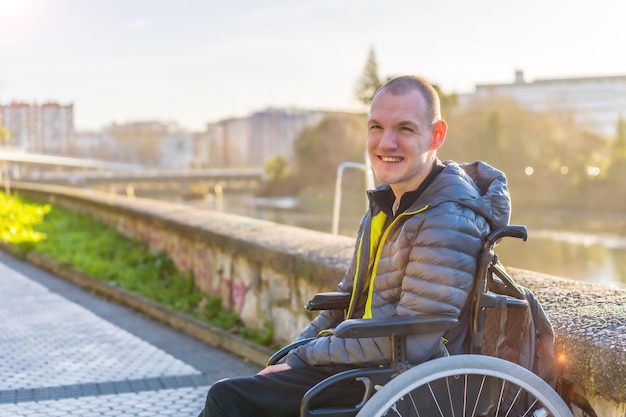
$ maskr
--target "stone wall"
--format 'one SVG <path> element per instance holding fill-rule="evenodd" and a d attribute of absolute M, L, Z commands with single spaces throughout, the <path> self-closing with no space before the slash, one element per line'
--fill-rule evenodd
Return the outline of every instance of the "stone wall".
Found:
<path fill-rule="evenodd" d="M 221 296 L 227 307 L 236 310 L 249 327 L 261 326 L 264 320 L 271 320 L 277 343 L 289 342 L 314 317 L 302 308 L 316 292 L 333 290 L 341 278 L 353 252 L 353 239 L 248 218 L 145 199 L 131 199 L 120 196 L 64 187 L 13 184 L 13 189 L 24 195 L 89 214 L 114 227 L 129 236 L 148 243 L 152 250 L 165 250 L 182 271 L 192 272 L 198 287 L 209 294 Z M 598 416 L 626 416 L 626 291 L 598 286 L 524 270 L 510 269 L 511 275 L 521 284 L 529 287 L 542 302 L 554 326 L 557 338 L 557 348 L 562 365 L 565 387 L 589 403 Z M 585 415 L 577 409 L 577 415 Z"/>

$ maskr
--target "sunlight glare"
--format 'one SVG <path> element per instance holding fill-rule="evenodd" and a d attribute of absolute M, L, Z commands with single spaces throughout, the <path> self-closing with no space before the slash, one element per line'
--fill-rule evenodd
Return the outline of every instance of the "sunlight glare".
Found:
<path fill-rule="evenodd" d="M 14 15 L 20 8 L 24 4 L 24 0 L 2 0 L 0 3 L 0 17 L 8 17 Z"/>

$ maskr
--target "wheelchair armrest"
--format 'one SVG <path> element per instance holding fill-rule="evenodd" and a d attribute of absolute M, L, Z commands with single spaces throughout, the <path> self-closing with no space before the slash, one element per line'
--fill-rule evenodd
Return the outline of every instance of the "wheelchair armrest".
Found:
<path fill-rule="evenodd" d="M 277 364 L 280 359 L 287 355 L 290 351 L 315 339 L 316 338 L 306 338 L 294 342 L 280 349 L 273 354 L 269 359 L 267 363 L 268 366 Z"/>
<path fill-rule="evenodd" d="M 378 386 L 384 385 L 391 379 L 395 372 L 392 368 L 386 367 L 376 367 L 374 368 L 360 368 L 348 370 L 333 375 L 323 380 L 308 390 L 302 399 L 300 413 L 300 417 L 354 417 L 368 400 L 372 397 L 376 391 Z M 313 408 L 311 405 L 318 396 L 322 395 L 336 385 L 339 389 L 347 384 L 353 382 L 359 382 L 363 384 L 363 396 L 361 401 L 357 404 L 350 406 L 333 406 L 331 403 L 321 407 Z"/>
<path fill-rule="evenodd" d="M 445 331 L 457 324 L 458 319 L 452 317 L 430 316 L 397 316 L 389 318 L 379 319 L 349 319 L 344 321 L 335 328 L 334 332 L 335 336 L 343 338 L 352 338 L 394 336 L 404 336 L 418 334 L 425 334 Z"/>
<path fill-rule="evenodd" d="M 349 306 L 351 295 L 349 292 L 325 292 L 316 294 L 307 304 L 305 307 L 307 311 L 328 310 L 347 310 Z"/>
<path fill-rule="evenodd" d="M 391 318 L 379 319 L 352 319 L 346 320 L 339 324 L 334 330 L 335 336 L 343 338 L 380 337 L 387 336 L 391 337 L 396 336 L 403 336 L 417 334 L 423 334 L 446 331 L 455 325 L 459 321 L 455 318 L 449 317 L 445 317 L 423 316 L 396 316 Z M 274 365 L 290 351 L 315 339 L 316 338 L 305 338 L 292 343 L 282 348 L 273 354 L 268 361 L 268 365 Z"/>

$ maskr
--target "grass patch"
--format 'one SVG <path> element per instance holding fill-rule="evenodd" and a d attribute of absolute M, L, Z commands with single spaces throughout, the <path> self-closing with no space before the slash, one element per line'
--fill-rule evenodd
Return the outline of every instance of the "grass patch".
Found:
<path fill-rule="evenodd" d="M 192 274 L 182 274 L 164 251 L 151 252 L 145 243 L 127 237 L 116 230 L 84 214 L 74 212 L 48 204 L 41 203 L 16 196 L 8 197 L 0 191 L 0 240 L 17 248 L 21 256 L 32 250 L 64 266 L 87 274 L 95 278 L 143 296 L 171 309 L 187 314 L 215 326 L 235 333 L 261 344 L 268 345 L 272 342 L 271 324 L 265 323 L 260 330 L 246 328 L 236 313 L 224 310 L 221 298 L 205 295 L 195 286 Z"/>

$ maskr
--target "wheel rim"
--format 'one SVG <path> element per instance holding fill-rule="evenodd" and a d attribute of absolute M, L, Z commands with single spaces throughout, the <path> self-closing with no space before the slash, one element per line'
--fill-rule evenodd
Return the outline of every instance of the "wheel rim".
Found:
<path fill-rule="evenodd" d="M 571 413 L 563 401 L 551 387 L 531 372 L 515 364 L 496 358 L 477 355 L 460 355 L 455 357 L 437 359 L 413 368 L 393 379 L 371 398 L 361 411 L 358 416 L 439 416 L 443 417 L 492 416 L 518 417 L 523 416 L 545 416 L 570 417 Z"/>

